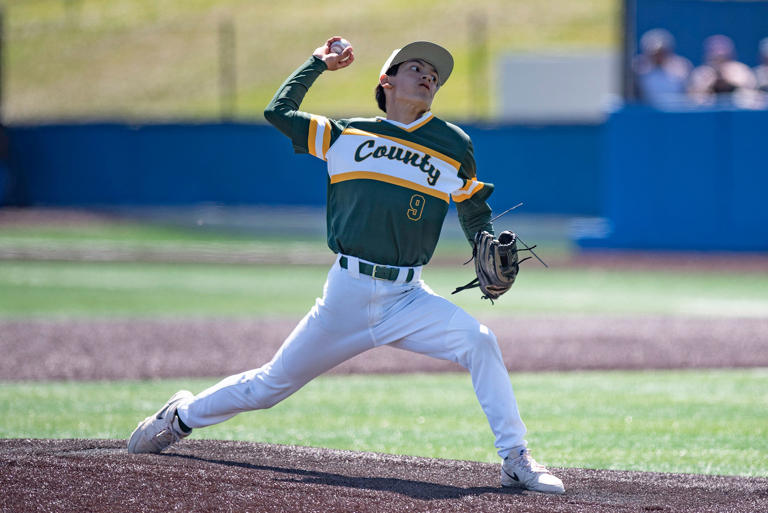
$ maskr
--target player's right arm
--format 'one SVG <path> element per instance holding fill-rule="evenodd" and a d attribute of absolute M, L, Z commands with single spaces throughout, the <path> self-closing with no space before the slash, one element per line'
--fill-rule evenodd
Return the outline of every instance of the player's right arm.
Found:
<path fill-rule="evenodd" d="M 320 158 L 325 158 L 325 153 L 329 147 L 332 133 L 336 127 L 329 119 L 300 111 L 299 108 L 308 90 L 320 74 L 327 70 L 334 71 L 348 66 L 355 60 L 352 46 L 347 47 L 340 55 L 330 51 L 330 44 L 342 38 L 335 36 L 327 41 L 325 45 L 318 47 L 308 60 L 286 79 L 264 111 L 265 119 L 293 141 L 294 150 L 299 153 L 310 153 Z"/>

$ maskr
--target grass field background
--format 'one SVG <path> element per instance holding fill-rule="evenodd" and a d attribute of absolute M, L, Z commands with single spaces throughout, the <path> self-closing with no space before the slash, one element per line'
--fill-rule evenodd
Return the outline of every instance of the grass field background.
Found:
<path fill-rule="evenodd" d="M 734 475 L 768 477 L 768 426 L 765 421 L 768 404 L 768 370 L 764 369 L 742 370 L 641 372 L 596 372 L 521 374 L 512 376 L 520 407 L 529 429 L 528 443 L 539 459 L 555 466 Z M 194 433 L 193 437 L 299 445 L 492 462 L 498 461 L 490 442 L 493 437 L 473 393 L 469 377 L 462 374 L 326 377 L 318 378 L 288 400 L 269 410 L 242 414 L 226 422 Z M 0 390 L 0 438 L 126 438 L 137 421 L 155 410 L 179 387 L 200 391 L 216 381 L 195 379 L 141 382 L 53 383 L 2 383 Z"/>
<path fill-rule="evenodd" d="M 768 369 L 742 370 L 641 372 L 598 372 L 519 374 L 512 376 L 520 407 L 529 428 L 528 442 L 538 458 L 554 466 L 738 475 L 768 477 L 768 426 L 764 420 L 768 405 Z M 193 437 L 311 446 L 493 462 L 498 461 L 490 442 L 493 437 L 473 393 L 469 377 L 463 374 L 320 377 L 288 400 L 269 410 L 243 414 L 225 423 L 195 432 Z M 2 383 L 0 390 L 0 437 L 75 438 L 126 438 L 138 420 L 151 413 L 180 387 L 200 391 L 216 381 L 196 379 L 141 382 L 54 383 Z"/>
<path fill-rule="evenodd" d="M 539 460 L 558 466 L 768 476 L 768 442 L 768 369 L 514 374 L 513 382 L 530 433 L 529 442 Z M 154 262 L 0 260 L 0 318 L 7 320 L 34 318 L 228 317 L 280 315 L 300 317 L 320 293 L 327 265 L 237 265 Z M 424 375 L 320 377 L 293 397 L 269 411 L 244 414 L 218 426 L 199 431 L 193 436 L 305 445 L 496 462 L 489 428 L 474 397 L 468 376 L 461 374 Z M 520 314 L 742 316 L 768 316 L 768 277 L 763 273 L 688 271 L 545 268 L 529 261 L 511 293 L 491 307 L 475 291 L 451 297 L 475 315 L 515 316 Z M 207 379 L 157 380 L 142 382 L 3 382 L 0 386 L 0 437 L 85 437 L 126 438 L 137 421 L 152 412 L 179 387 L 199 392 L 221 377 Z M 64 225 L 0 227 L 0 250 L 118 246 L 124 249 L 170 247 L 197 251 L 257 251 L 280 242 L 273 235 L 188 229 L 161 225 L 99 223 L 83 227 Z M 440 257 L 457 263 L 426 268 L 424 278 L 438 293 L 445 294 L 471 278 L 471 268 L 457 270 L 468 249 L 449 236 Z M 299 234 L 297 244 L 313 255 L 330 256 L 322 241 L 310 234 Z M 541 240 L 534 230 L 530 240 Z"/>
<path fill-rule="evenodd" d="M 604 50 L 618 47 L 617 15 L 620 2 L 613 0 L 510 2 L 495 0 L 468 3 L 456 0 L 390 1 L 386 3 L 364 0 L 343 5 L 295 0 L 109 0 L 1 0 L 6 20 L 3 100 L 5 121 L 72 118 L 125 119 L 170 118 L 196 119 L 219 118 L 220 106 L 218 33 L 221 22 L 231 22 L 235 30 L 236 96 L 235 118 L 262 121 L 262 111 L 281 82 L 329 37 L 340 33 L 354 43 L 357 59 L 348 71 L 330 74 L 317 82 L 304 105 L 308 110 L 333 115 L 376 115 L 373 93 L 380 67 L 393 49 L 414 40 L 432 40 L 450 48 L 456 59 L 456 69 L 449 85 L 439 94 L 434 106 L 446 119 L 491 118 L 496 108 L 494 66 L 503 52 L 580 51 Z"/>
<path fill-rule="evenodd" d="M 0 317 L 91 316 L 214 316 L 303 315 L 321 293 L 327 270 L 333 258 L 317 228 L 280 230 L 278 220 L 272 223 L 277 233 L 236 229 L 201 229 L 169 223 L 95 223 L 87 225 L 0 226 L 0 252 L 60 250 L 80 251 L 96 255 L 92 261 L 10 260 L 0 262 Z M 768 274 L 760 272 L 713 272 L 709 270 L 630 270 L 599 268 L 582 269 L 554 265 L 547 269 L 532 259 L 525 264 L 512 291 L 492 307 L 476 290 L 450 296 L 452 300 L 476 315 L 508 315 L 540 313 L 735 316 L 768 316 Z M 471 265 L 461 266 L 471 251 L 454 227 L 448 227 L 434 257 L 444 264 L 425 267 L 423 278 L 437 293 L 446 296 L 475 276 Z M 130 254 L 166 249 L 171 260 L 174 254 L 255 255 L 271 262 L 292 251 L 315 265 L 275 265 L 117 261 L 99 261 L 100 251 L 121 251 Z M 539 223 L 524 221 L 522 233 L 540 245 L 536 252 L 546 260 L 560 257 L 571 251 L 562 229 L 555 229 L 548 220 Z"/>
<path fill-rule="evenodd" d="M 321 293 L 328 266 L 297 266 L 289 268 L 273 265 L 248 266 L 244 265 L 97 262 L 40 262 L 17 261 L 0 263 L 0 317 L 175 316 L 213 317 L 226 316 L 294 315 L 300 318 Z M 596 269 L 543 269 L 529 263 L 510 293 L 491 307 L 475 289 L 451 296 L 452 289 L 473 279 L 473 270 L 442 267 L 425 270 L 423 277 L 433 290 L 477 315 L 509 315 L 538 313 L 699 315 L 704 316 L 764 316 L 768 309 L 768 274 L 727 274 L 713 276 L 708 272 L 677 273 Z"/>

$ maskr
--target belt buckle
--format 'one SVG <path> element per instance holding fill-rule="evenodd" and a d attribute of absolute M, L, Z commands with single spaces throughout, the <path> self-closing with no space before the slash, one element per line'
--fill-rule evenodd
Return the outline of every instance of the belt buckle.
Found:
<path fill-rule="evenodd" d="M 383 266 L 378 266 L 377 264 L 373 264 L 372 275 L 371 273 L 372 278 L 377 279 L 381 279 L 383 280 L 385 278 L 381 278 L 377 276 L 376 275 L 377 268 L 382 267 L 383 269 Z"/>

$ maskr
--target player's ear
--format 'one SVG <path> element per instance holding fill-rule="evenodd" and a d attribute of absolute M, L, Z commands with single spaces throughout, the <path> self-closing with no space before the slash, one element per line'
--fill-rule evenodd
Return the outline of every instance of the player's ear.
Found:
<path fill-rule="evenodd" d="M 380 77 L 380 84 L 383 88 L 387 89 L 391 89 L 393 86 L 390 82 L 390 77 L 386 74 L 382 74 Z"/>

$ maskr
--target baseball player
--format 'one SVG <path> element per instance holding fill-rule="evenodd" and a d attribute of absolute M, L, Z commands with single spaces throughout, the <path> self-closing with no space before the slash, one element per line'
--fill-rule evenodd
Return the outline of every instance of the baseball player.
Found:
<path fill-rule="evenodd" d="M 184 391 L 177 392 L 158 412 L 141 422 L 128 440 L 130 453 L 157 453 L 190 434 L 191 430 L 222 422 L 241 412 L 269 408 L 291 395 L 313 378 L 362 352 L 384 344 L 454 362 L 468 369 L 478 399 L 495 436 L 495 445 L 502 460 L 501 485 L 551 493 L 564 493 L 563 483 L 531 457 L 524 437 L 526 432 L 494 333 L 467 313 L 431 290 L 419 277 L 435 248 L 451 198 L 455 202 L 464 233 L 471 242 L 478 233 L 493 233 L 487 200 L 494 186 L 477 180 L 471 140 L 461 129 L 436 117 L 430 110 L 435 93 L 447 82 L 454 65 L 449 51 L 431 42 L 414 42 L 392 52 L 382 68 L 374 96 L 385 117 L 332 119 L 298 110 L 308 89 L 323 72 L 347 68 L 355 59 L 352 46 L 341 47 L 342 38 L 334 37 L 315 50 L 312 56 L 286 79 L 264 112 L 267 120 L 292 140 L 295 153 L 308 153 L 327 162 L 327 243 L 337 257 L 327 276 L 322 296 L 294 329 L 270 362 L 259 368 L 229 377 L 197 395 Z"/>

